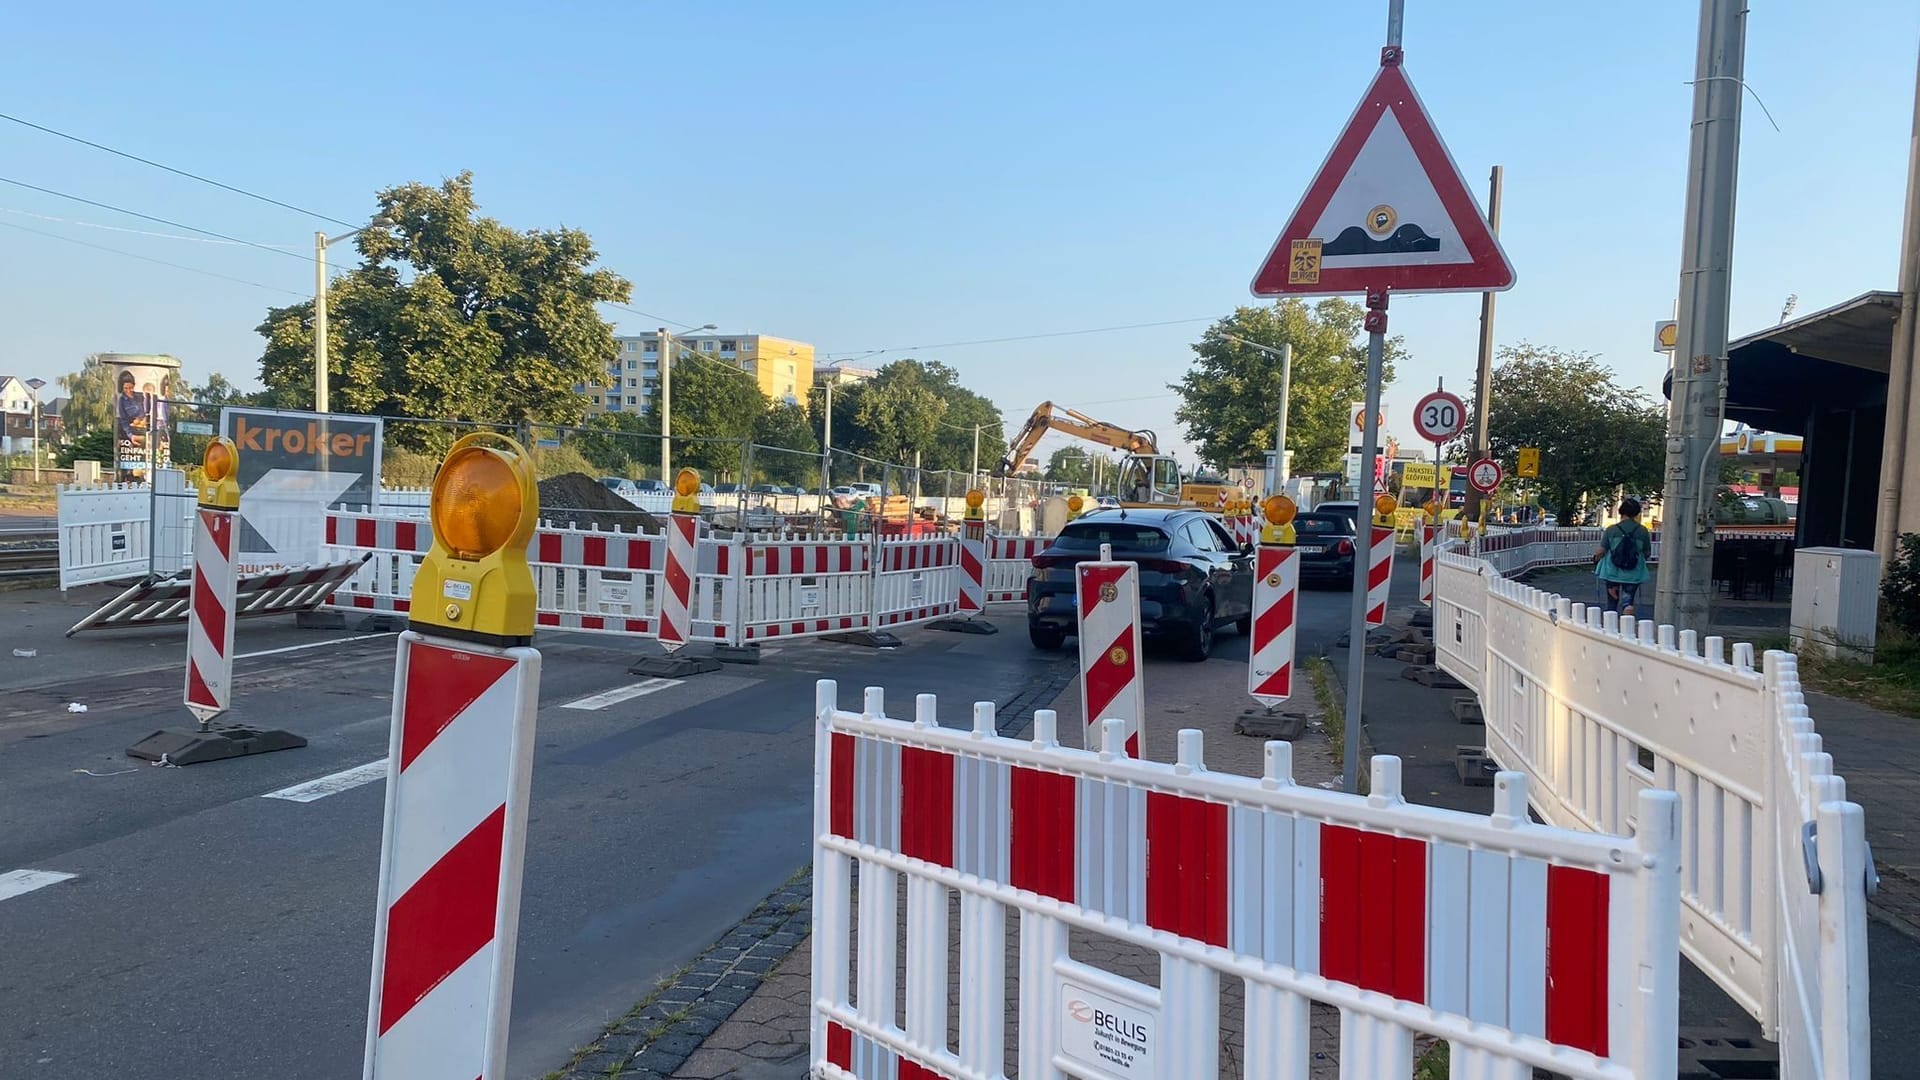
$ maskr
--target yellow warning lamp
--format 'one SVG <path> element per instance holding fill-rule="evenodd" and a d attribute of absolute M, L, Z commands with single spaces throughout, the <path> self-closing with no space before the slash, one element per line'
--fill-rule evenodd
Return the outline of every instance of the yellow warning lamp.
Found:
<path fill-rule="evenodd" d="M 983 506 L 985 501 L 985 493 L 977 488 L 967 491 L 965 498 L 966 509 L 964 518 L 968 521 L 984 521 L 984 516 Z"/>
<path fill-rule="evenodd" d="M 1262 542 L 1270 544 L 1293 544 L 1295 539 L 1295 529 L 1293 524 L 1297 511 L 1297 505 L 1288 496 L 1276 494 L 1268 497 L 1261 503 L 1261 511 L 1266 523 L 1262 527 Z"/>
<path fill-rule="evenodd" d="M 237 478 L 238 466 L 238 453 L 234 441 L 224 436 L 219 436 L 210 441 L 205 452 L 201 469 L 202 477 L 199 501 L 202 506 L 218 509 L 236 510 L 241 496 Z"/>
<path fill-rule="evenodd" d="M 431 633 L 500 646 L 528 645 L 535 627 L 535 588 L 525 553 L 538 517 L 538 494 L 531 461 L 519 443 L 503 435 L 483 431 L 461 438 L 448 452 L 434 480 L 430 503 L 433 545 L 414 578 L 409 624 Z"/>
<path fill-rule="evenodd" d="M 691 468 L 683 468 L 678 474 L 674 483 L 674 497 L 670 508 L 673 513 L 688 514 L 698 514 L 701 509 L 698 498 L 701 481 L 698 472 Z"/>
<path fill-rule="evenodd" d="M 1076 493 L 1068 496 L 1066 502 L 1069 518 L 1077 518 L 1081 513 L 1086 502 L 1081 495 Z"/>
<path fill-rule="evenodd" d="M 1376 497 L 1374 501 L 1374 507 L 1376 514 L 1376 522 L 1380 524 L 1390 524 L 1393 515 L 1398 507 L 1397 501 L 1393 496 L 1383 494 Z"/>

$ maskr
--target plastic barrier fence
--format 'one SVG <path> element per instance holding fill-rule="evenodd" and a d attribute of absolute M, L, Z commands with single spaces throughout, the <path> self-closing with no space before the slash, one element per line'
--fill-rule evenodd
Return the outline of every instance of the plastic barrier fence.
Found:
<path fill-rule="evenodd" d="M 64 590 L 80 585 L 155 574 L 167 575 L 190 568 L 195 499 L 186 490 L 184 474 L 164 469 L 158 494 L 146 484 L 62 485 L 56 490 L 56 517 L 60 554 L 60 587 Z"/>
<path fill-rule="evenodd" d="M 1312 1067 L 1311 1003 L 1339 1008 L 1343 1076 L 1410 1077 L 1416 1031 L 1450 1040 L 1454 1075 L 1525 1077 L 1533 1067 L 1587 1080 L 1672 1077 L 1677 1067 L 1677 798 L 1649 790 L 1635 803 L 1641 833 L 1635 842 L 1531 823 L 1526 814 L 1524 777 L 1502 773 L 1491 818 L 1405 804 L 1397 758 L 1376 757 L 1366 798 L 1294 785 L 1287 743 L 1269 743 L 1263 779 L 1208 772 L 1198 731 L 1181 731 L 1176 765 L 1130 760 L 1120 750 L 1120 724 L 1106 724 L 1102 753 L 1059 747 L 1052 712 L 1038 713 L 1032 742 L 996 737 L 992 704 L 975 705 L 972 730 L 938 727 L 933 696 L 920 695 L 913 723 L 887 717 L 879 689 L 867 689 L 862 713 L 840 711 L 833 682 L 817 688 L 812 1067 L 817 1077 L 1003 1076 L 1006 993 L 1015 985 L 1019 1076 L 1157 1076 L 1204 1080 L 1219 1075 L 1222 980 L 1239 980 L 1245 1000 L 1244 1076 L 1306 1080 Z M 1067 952 L 1069 927 L 1158 955 L 1158 988 L 1076 962 Z M 1007 912 L 1019 914 L 1018 979 L 1007 980 Z M 958 893 L 958 980 L 951 979 L 949 902 Z M 906 880 L 903 966 L 897 895 Z M 948 1032 L 949 1005 L 957 1006 L 957 1040 Z"/>
<path fill-rule="evenodd" d="M 238 580 L 234 610 L 237 617 L 284 614 L 317 609 L 341 584 L 360 570 L 360 560 L 355 559 L 327 565 L 242 574 Z M 84 630 L 159 625 L 186 621 L 191 597 L 191 574 L 181 574 L 168 578 L 136 583 L 67 630 L 67 637 Z"/>
<path fill-rule="evenodd" d="M 867 540 L 843 537 L 794 539 L 749 539 L 744 552 L 745 569 L 740 607 L 744 642 L 779 637 L 801 637 L 870 629 L 873 607 L 873 547 Z"/>
<path fill-rule="evenodd" d="M 957 613 L 961 578 L 958 537 L 949 536 L 881 540 L 878 548 L 874 592 L 873 625 L 875 629 L 908 625 Z"/>
<path fill-rule="evenodd" d="M 1681 949 L 1781 1044 L 1783 1062 L 1800 1062 L 1787 1076 L 1867 1077 L 1865 892 L 1871 871 L 1860 808 L 1850 802 L 1818 740 L 1789 654 L 1768 653 L 1764 671 L 1755 671 L 1753 649 L 1651 623 L 1620 617 L 1502 578 L 1488 560 L 1443 553 L 1437 576 L 1434 633 L 1440 665 L 1478 693 L 1485 717 L 1488 752 L 1504 767 L 1529 774 L 1532 804 L 1549 823 L 1607 833 L 1633 831 L 1635 798 L 1647 789 L 1678 792 L 1682 836 Z M 1522 562 L 1545 556 L 1519 548 Z"/>
<path fill-rule="evenodd" d="M 988 533 L 988 560 L 985 570 L 986 599 L 989 604 L 1000 603 L 1025 602 L 1028 577 L 1032 569 L 1031 560 L 1049 545 L 1050 537 L 1036 535 L 1008 535 Z"/>

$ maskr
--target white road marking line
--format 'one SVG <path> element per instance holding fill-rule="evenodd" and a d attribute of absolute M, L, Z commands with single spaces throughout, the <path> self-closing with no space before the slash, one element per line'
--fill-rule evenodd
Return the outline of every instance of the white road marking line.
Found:
<path fill-rule="evenodd" d="M 309 803 L 331 795 L 340 793 L 376 780 L 384 779 L 388 771 L 388 758 L 384 758 L 265 794 L 261 797 L 299 803 Z"/>
<path fill-rule="evenodd" d="M 75 878 L 74 874 L 56 871 L 21 869 L 0 873 L 0 901 L 19 896 L 47 886 Z"/>
<path fill-rule="evenodd" d="M 235 659 L 244 659 L 261 657 L 372 639 L 393 636 L 396 632 L 386 632 L 357 635 L 272 649 L 236 654 Z"/>
<path fill-rule="evenodd" d="M 632 699 L 658 692 L 680 684 L 683 680 L 654 678 L 644 682 L 614 689 L 564 704 L 561 708 L 579 710 L 596 711 Z"/>

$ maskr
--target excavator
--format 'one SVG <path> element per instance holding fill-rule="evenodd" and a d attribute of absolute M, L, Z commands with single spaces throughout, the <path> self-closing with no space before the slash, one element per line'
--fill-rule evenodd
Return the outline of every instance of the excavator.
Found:
<path fill-rule="evenodd" d="M 1133 430 L 1094 419 L 1072 409 L 1047 401 L 1037 406 L 995 470 L 997 476 L 1016 474 L 1028 461 L 1040 440 L 1052 430 L 1125 452 L 1117 490 L 1124 506 L 1193 506 L 1216 509 L 1231 487 L 1223 482 L 1183 481 L 1175 458 L 1159 453 L 1154 433 L 1147 430 Z"/>

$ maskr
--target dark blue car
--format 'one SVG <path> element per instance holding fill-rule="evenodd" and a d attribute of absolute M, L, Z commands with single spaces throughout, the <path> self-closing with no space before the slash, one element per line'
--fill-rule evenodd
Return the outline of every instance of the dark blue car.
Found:
<path fill-rule="evenodd" d="M 1099 559 L 1101 545 L 1110 543 L 1115 560 L 1135 562 L 1139 569 L 1142 634 L 1170 642 L 1185 660 L 1206 660 L 1217 628 L 1234 624 L 1243 634 L 1250 628 L 1253 549 L 1237 545 L 1216 519 L 1198 509 L 1098 509 L 1068 524 L 1050 546 L 1035 557 L 1028 585 L 1029 631 L 1032 643 L 1042 650 L 1058 650 L 1077 631 L 1076 564 Z"/>

